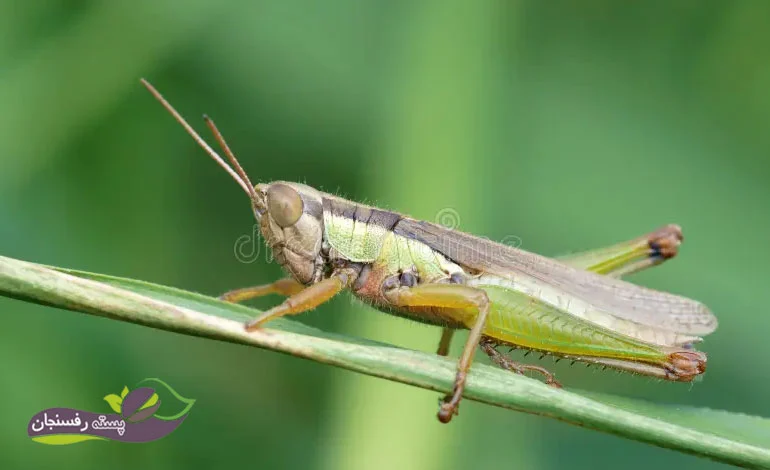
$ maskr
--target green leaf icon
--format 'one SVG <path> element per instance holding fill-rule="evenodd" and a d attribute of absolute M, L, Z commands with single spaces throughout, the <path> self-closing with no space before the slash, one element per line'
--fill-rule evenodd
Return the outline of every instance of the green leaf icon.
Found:
<path fill-rule="evenodd" d="M 146 378 L 139 382 L 140 384 L 146 382 L 155 382 L 162 385 L 179 401 L 186 405 L 181 411 L 174 415 L 170 416 L 165 416 L 154 414 L 156 418 L 167 421 L 174 420 L 188 413 L 195 402 L 195 399 L 186 398 L 177 393 L 172 387 L 163 381 L 157 378 Z M 156 392 L 148 401 L 154 403 L 158 400 Z M 147 407 L 146 404 L 143 408 Z"/>
<path fill-rule="evenodd" d="M 110 394 L 106 396 L 105 395 L 104 399 L 109 405 L 111 409 L 117 413 L 121 413 L 122 397 L 115 394 Z"/>
<path fill-rule="evenodd" d="M 137 411 L 145 409 L 153 406 L 158 402 L 159 398 L 158 394 L 154 393 Z"/>
<path fill-rule="evenodd" d="M 127 386 L 124 386 L 124 387 L 120 395 L 121 400 L 128 394 L 129 390 Z"/>

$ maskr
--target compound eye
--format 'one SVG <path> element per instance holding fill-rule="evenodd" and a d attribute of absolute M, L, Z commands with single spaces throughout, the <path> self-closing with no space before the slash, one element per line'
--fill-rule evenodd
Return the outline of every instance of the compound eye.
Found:
<path fill-rule="evenodd" d="M 303 202 L 298 192 L 289 186 L 282 184 L 274 184 L 269 187 L 267 191 L 267 198 L 268 214 L 280 227 L 285 228 L 294 225 L 299 219 L 303 213 Z"/>

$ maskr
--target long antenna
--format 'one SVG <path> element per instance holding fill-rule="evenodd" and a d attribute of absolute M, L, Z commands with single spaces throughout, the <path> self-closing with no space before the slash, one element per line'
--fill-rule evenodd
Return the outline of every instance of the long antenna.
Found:
<path fill-rule="evenodd" d="M 207 114 L 203 116 L 204 121 L 214 135 L 216 140 L 240 177 L 247 183 L 248 187 L 252 189 L 252 193 L 254 187 L 245 171 L 240 164 L 232 151 L 213 121 Z"/>
<path fill-rule="evenodd" d="M 238 183 L 247 194 L 254 205 L 257 205 L 259 200 L 253 187 L 246 176 L 245 171 L 240 166 L 219 132 L 215 130 L 215 135 L 230 159 L 236 166 L 240 172 L 234 171 L 205 141 L 187 122 L 161 94 L 146 80 L 143 78 L 139 80 L 150 92 L 187 132 L 206 152 L 210 156 Z M 206 118 L 207 123 L 211 122 L 211 128 L 213 124 L 210 119 Z"/>

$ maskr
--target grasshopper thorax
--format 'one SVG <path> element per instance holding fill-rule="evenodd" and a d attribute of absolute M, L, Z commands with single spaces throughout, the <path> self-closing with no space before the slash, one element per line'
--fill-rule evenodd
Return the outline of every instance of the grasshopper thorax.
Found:
<path fill-rule="evenodd" d="M 303 184 L 280 181 L 266 184 L 259 184 L 254 188 L 261 203 L 255 205 L 255 215 L 260 225 L 260 230 L 267 244 L 271 249 L 275 258 L 290 275 L 303 284 L 310 284 L 319 280 L 322 276 L 325 265 L 321 252 L 324 230 L 322 196 L 320 192 L 309 186 Z"/>

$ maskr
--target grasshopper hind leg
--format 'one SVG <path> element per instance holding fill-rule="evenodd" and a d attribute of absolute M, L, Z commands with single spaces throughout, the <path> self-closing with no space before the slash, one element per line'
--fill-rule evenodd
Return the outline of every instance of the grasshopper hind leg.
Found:
<path fill-rule="evenodd" d="M 498 345 L 503 344 L 491 338 L 483 336 L 479 344 L 481 348 L 490 358 L 495 364 L 504 369 L 515 373 L 523 375 L 527 372 L 537 372 L 544 376 L 546 384 L 558 388 L 562 387 L 560 383 L 556 381 L 553 374 L 544 368 L 539 366 L 522 364 L 512 360 L 499 352 L 496 348 Z"/>

